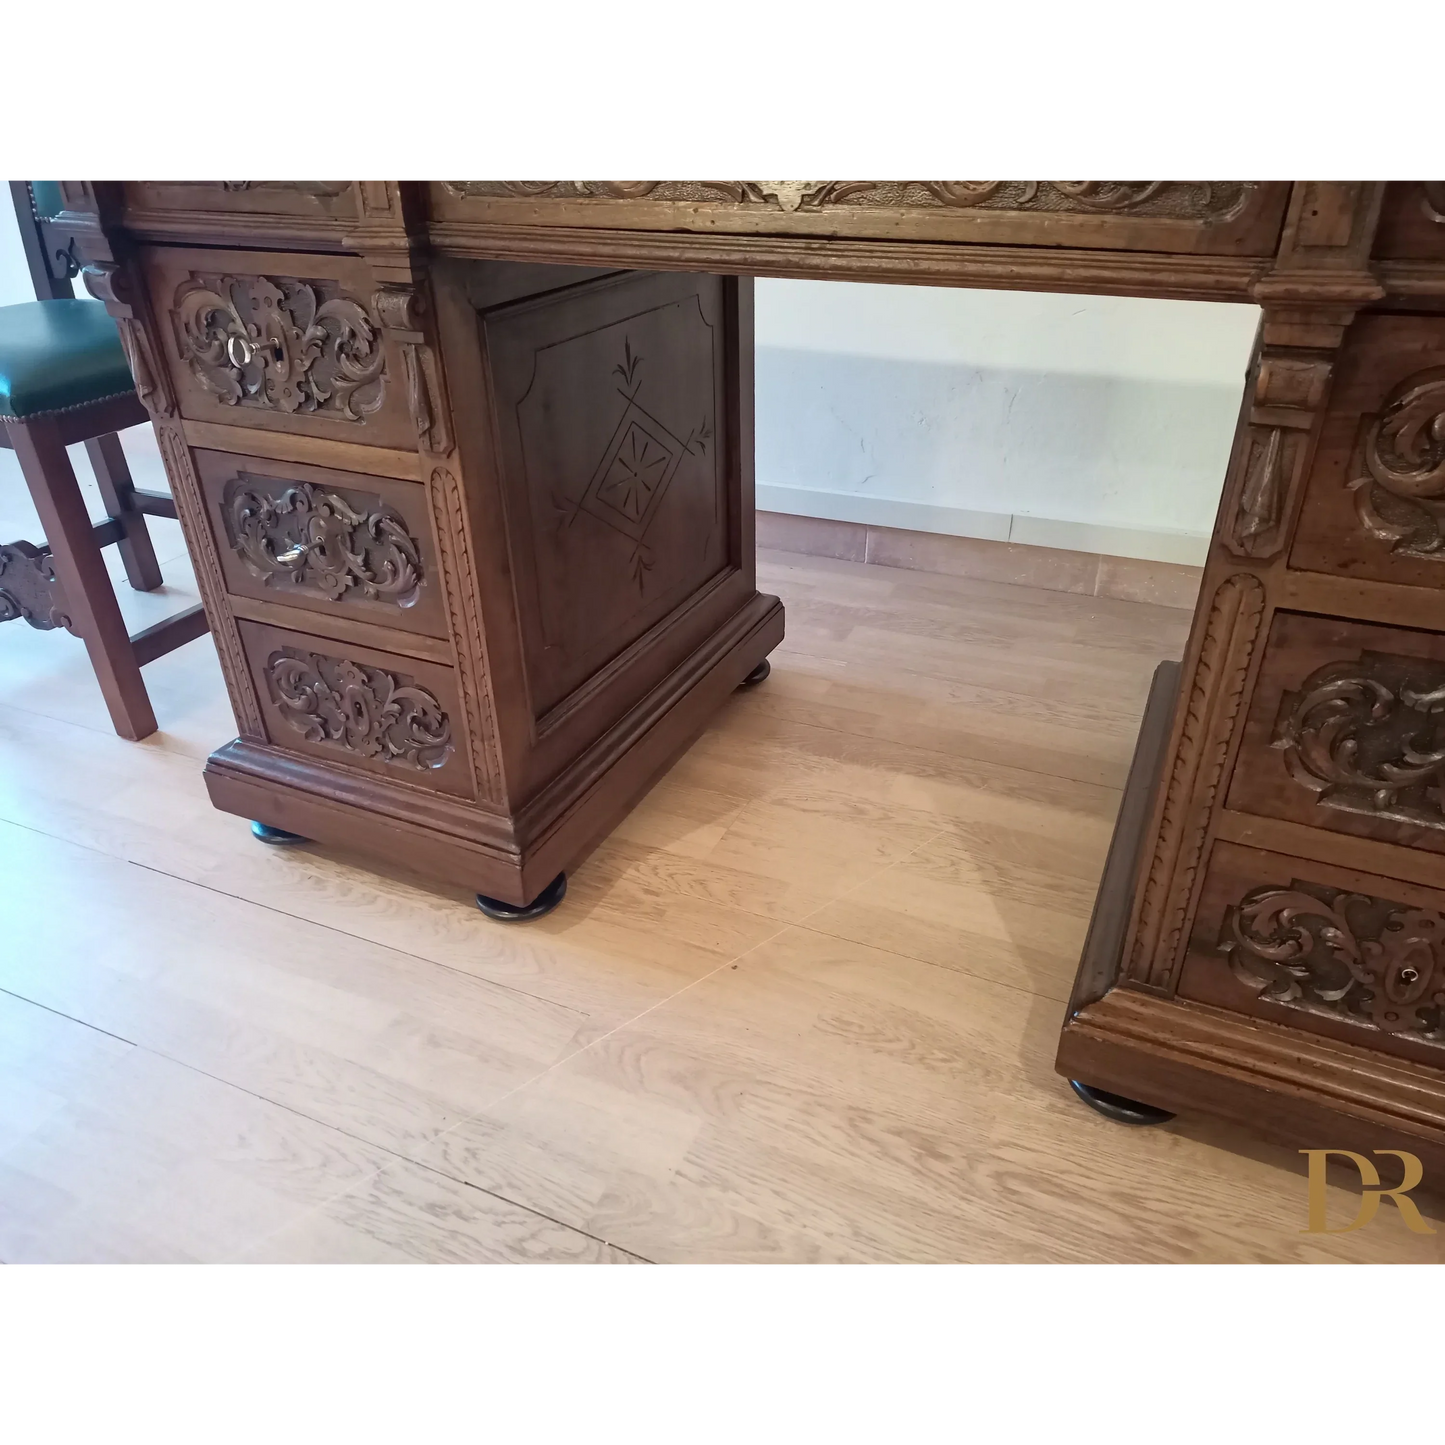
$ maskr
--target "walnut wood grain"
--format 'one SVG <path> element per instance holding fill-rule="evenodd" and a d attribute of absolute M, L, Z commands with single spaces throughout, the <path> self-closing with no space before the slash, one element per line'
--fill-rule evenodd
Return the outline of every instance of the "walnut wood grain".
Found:
<path fill-rule="evenodd" d="M 1405 640 L 1442 624 L 1435 571 L 1445 261 L 1436 247 L 1437 182 L 672 182 L 196 183 L 196 189 L 66 182 L 66 228 L 135 359 L 138 387 L 161 426 L 198 567 L 244 739 L 212 757 L 207 780 L 219 805 L 387 857 L 401 849 L 425 868 L 521 903 L 611 827 L 782 632 L 778 604 L 756 593 L 752 561 L 751 282 L 759 274 L 1256 301 L 1263 317 L 1151 811 L 1140 829 L 1135 897 L 1112 986 L 1065 1022 L 1059 1065 L 1116 1092 L 1247 1118 L 1265 1108 L 1279 1130 L 1397 1128 L 1400 1075 L 1441 1114 L 1440 1078 L 1415 1061 L 1376 1066 L 1380 1042 L 1352 1045 L 1281 1087 L 1283 1057 L 1307 1031 L 1290 1019 L 1265 1026 L 1169 1000 L 1195 959 L 1202 898 L 1247 817 L 1328 836 L 1383 905 L 1417 884 L 1386 871 L 1401 852 L 1434 859 L 1429 778 L 1396 787 L 1385 766 L 1429 770 L 1435 676 L 1377 676 L 1396 708 L 1380 733 L 1400 755 L 1363 759 L 1395 804 L 1361 814 L 1358 780 L 1305 787 L 1330 755 L 1317 703 L 1260 743 L 1270 693 L 1346 686 L 1318 670 L 1377 656 L 1434 658 Z M 455 667 L 380 649 L 352 660 L 425 687 L 468 747 L 451 794 L 398 778 L 397 760 L 353 762 L 333 737 L 285 744 L 258 666 L 263 623 L 228 614 L 218 558 L 196 523 L 200 492 L 174 416 L 189 426 L 232 427 L 344 451 L 245 452 L 372 479 L 344 503 L 353 516 L 416 456 Z M 1370 646 L 1326 658 L 1281 610 L 1370 631 Z M 1304 893 L 1316 861 L 1302 844 L 1295 871 L 1249 884 Z M 352 593 L 378 574 L 362 552 L 326 585 Z M 288 318 L 247 332 L 246 307 L 260 300 Z M 300 631 L 302 651 L 321 657 L 341 639 Z M 409 753 L 411 734 L 365 745 Z"/>

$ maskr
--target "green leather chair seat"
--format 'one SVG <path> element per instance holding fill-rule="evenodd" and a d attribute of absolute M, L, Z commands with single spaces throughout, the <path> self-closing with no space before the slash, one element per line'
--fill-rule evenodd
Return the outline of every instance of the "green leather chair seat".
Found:
<path fill-rule="evenodd" d="M 21 419 L 71 408 L 133 391 L 134 385 L 115 323 L 101 302 L 77 299 L 57 299 L 0 307 L 0 418 Z"/>

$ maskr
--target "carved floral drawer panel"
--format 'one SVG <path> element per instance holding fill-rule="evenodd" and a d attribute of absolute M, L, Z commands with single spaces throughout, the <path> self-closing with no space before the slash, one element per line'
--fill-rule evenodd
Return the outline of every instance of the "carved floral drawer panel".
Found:
<path fill-rule="evenodd" d="M 282 748 L 403 783 L 470 798 L 474 795 L 462 710 L 453 669 L 437 664 L 241 619 L 237 624 L 269 741 Z"/>
<path fill-rule="evenodd" d="M 1179 984 L 1179 996 L 1445 1067 L 1445 895 L 1406 883 L 1221 841 L 1213 848 Z"/>
<path fill-rule="evenodd" d="M 1342 359 L 1311 473 L 1289 563 L 1294 568 L 1438 589 L 1445 585 L 1445 317 L 1368 315 L 1356 322 L 1351 332 L 1352 346 Z"/>
<path fill-rule="evenodd" d="M 128 220 L 144 217 L 148 213 L 208 213 L 229 218 L 254 215 L 355 223 L 362 215 L 361 187 L 364 183 L 349 181 L 125 181 L 122 193 Z"/>
<path fill-rule="evenodd" d="M 449 627 L 424 490 L 419 484 L 196 448 L 193 456 L 227 590 L 235 595 L 368 621 L 382 627 L 445 638 Z"/>
<path fill-rule="evenodd" d="M 182 416 L 201 421 L 300 433 L 338 441 L 415 449 L 428 406 L 412 292 L 379 288 L 366 261 L 348 257 L 152 247 L 143 254 L 160 333 Z"/>
<path fill-rule="evenodd" d="M 1445 852 L 1445 635 L 1287 612 L 1279 612 L 1272 623 L 1227 798 L 1227 807 L 1408 846 Z"/>
<path fill-rule="evenodd" d="M 1290 187 L 1280 182 L 850 181 L 443 181 L 429 185 L 430 217 L 439 223 L 706 231 L 761 234 L 772 232 L 883 239 L 1057 246 L 1264 257 L 1275 252 Z"/>

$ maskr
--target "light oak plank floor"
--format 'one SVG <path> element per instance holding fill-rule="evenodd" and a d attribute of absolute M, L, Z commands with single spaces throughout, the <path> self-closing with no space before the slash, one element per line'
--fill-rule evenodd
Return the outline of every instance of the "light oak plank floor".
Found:
<path fill-rule="evenodd" d="M 464 892 L 324 849 L 266 850 L 206 801 L 199 764 L 232 730 L 211 642 L 203 638 L 146 669 L 163 732 L 138 745 L 114 737 L 77 641 L 11 624 L 0 631 L 0 1260 L 19 1261 L 1421 1261 L 1441 1258 L 1441 1239 L 1410 1236 L 1391 1211 L 1364 1232 L 1304 1237 L 1304 1184 L 1297 1156 L 1199 1119 L 1147 1131 L 1113 1126 L 1080 1106 L 1051 1070 L 1054 1045 L 1153 663 L 1182 649 L 1188 615 L 1164 608 L 779 554 L 763 554 L 760 583 L 783 596 L 790 620 L 768 684 L 735 697 L 706 734 L 574 877 L 563 908 L 531 926 L 486 921 Z M 170 586 L 160 599 L 121 595 L 137 623 L 195 595 L 179 539 L 158 528 Z M 0 533 L 26 536 L 24 508 L 2 493 Z M 1353 1196 L 1335 1189 L 1334 1217 L 1351 1217 Z"/>

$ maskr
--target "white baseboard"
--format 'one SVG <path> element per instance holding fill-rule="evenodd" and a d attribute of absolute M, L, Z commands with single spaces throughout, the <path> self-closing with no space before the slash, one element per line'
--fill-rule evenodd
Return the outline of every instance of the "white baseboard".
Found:
<path fill-rule="evenodd" d="M 1209 538 L 1204 534 L 1145 530 L 957 508 L 910 501 L 759 483 L 756 487 L 756 505 L 760 510 L 899 529 L 1017 543 L 1144 560 L 1199 566 L 1205 561 Z"/>

